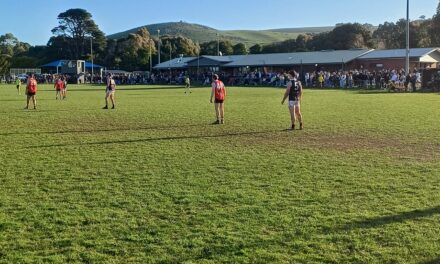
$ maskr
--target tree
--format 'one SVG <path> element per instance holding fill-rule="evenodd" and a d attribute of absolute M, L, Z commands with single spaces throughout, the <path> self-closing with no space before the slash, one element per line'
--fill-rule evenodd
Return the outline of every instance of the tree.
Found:
<path fill-rule="evenodd" d="M 218 42 L 217 41 L 213 41 L 202 43 L 200 46 L 200 54 L 203 55 L 208 55 L 217 56 L 217 45 L 219 46 L 219 50 L 222 54 L 223 55 L 231 55 L 235 52 L 234 51 L 232 43 L 228 40 L 222 40 Z"/>
<path fill-rule="evenodd" d="M 93 38 L 93 49 L 95 54 L 98 54 L 104 50 L 106 44 L 105 35 L 94 22 L 90 13 L 83 9 L 70 9 L 58 15 L 58 26 L 52 29 L 52 33 L 57 37 L 62 37 L 62 40 L 68 43 L 68 45 L 64 44 L 62 46 L 66 49 L 63 53 L 69 55 L 70 59 L 75 59 L 84 58 L 88 55 L 85 53 L 90 51 L 90 38 Z M 53 44 L 61 39 L 59 38 L 51 39 L 47 45 Z"/>
<path fill-rule="evenodd" d="M 260 44 L 256 44 L 252 46 L 249 49 L 249 53 L 252 54 L 261 54 L 262 50 L 262 46 Z"/>
<path fill-rule="evenodd" d="M 10 55 L 6 54 L 0 54 L 0 74 L 5 74 L 7 73 L 10 66 L 11 60 L 12 57 Z"/>
<path fill-rule="evenodd" d="M 391 22 L 385 22 L 384 24 L 380 24 L 376 31 L 373 34 L 373 38 L 378 42 L 378 46 L 382 48 L 386 48 L 393 49 L 400 48 L 399 37 L 402 33 L 399 28 L 395 23 Z"/>
<path fill-rule="evenodd" d="M 341 50 L 356 48 L 369 48 L 373 46 L 372 37 L 371 31 L 365 26 L 358 23 L 347 23 L 349 24 L 344 24 L 335 28 L 330 32 L 329 37 L 332 43 L 330 49 Z"/>
<path fill-rule="evenodd" d="M 224 55 L 232 55 L 234 52 L 232 43 L 228 40 L 223 40 L 219 42 L 219 49 L 223 56 Z"/>
<path fill-rule="evenodd" d="M 296 40 L 297 51 L 299 52 L 303 52 L 308 51 L 308 43 L 312 38 L 312 36 L 308 34 L 304 35 L 305 34 L 299 34 Z"/>
<path fill-rule="evenodd" d="M 406 47 L 406 19 L 401 19 L 395 23 L 386 22 L 383 24 L 379 25 L 378 29 L 373 33 L 373 37 L 377 43 L 377 46 L 384 49 L 401 49 Z M 431 20 L 425 20 L 423 21 L 414 21 L 410 23 L 410 47 L 413 48 L 428 47 L 431 45 L 431 41 L 434 36 L 430 36 Z"/>
<path fill-rule="evenodd" d="M 50 61 L 61 59 L 78 59 L 74 53 L 74 50 L 73 43 L 68 37 L 60 35 L 61 36 L 52 36 L 49 40 L 47 46 L 46 54 L 46 58 L 49 62 Z"/>
<path fill-rule="evenodd" d="M 169 58 L 170 54 L 170 47 L 171 49 L 171 58 L 175 58 L 181 55 L 188 56 L 196 56 L 199 52 L 200 47 L 191 40 L 191 39 L 180 36 L 172 36 L 166 35 L 161 38 L 161 46 L 163 47 L 161 50 L 161 57 L 165 58 Z"/>
<path fill-rule="evenodd" d="M 429 30 L 431 26 L 431 20 L 424 20 L 422 21 L 415 21 L 411 23 L 410 24 L 410 47 L 414 48 L 429 47 L 431 46 L 431 37 L 429 33 Z"/>
<path fill-rule="evenodd" d="M 6 33 L 8 34 L 2 35 L 0 37 L 0 52 L 2 55 L 6 55 L 13 56 L 14 54 L 14 48 L 19 42 L 17 38 L 12 34 L 10 33 Z"/>
<path fill-rule="evenodd" d="M 262 52 L 265 53 L 282 53 L 295 52 L 297 48 L 296 39 L 289 39 L 287 40 L 267 45 L 264 46 Z"/>
<path fill-rule="evenodd" d="M 307 43 L 307 49 L 311 51 L 324 50 L 328 49 L 332 49 L 333 44 L 331 40 L 330 33 L 331 32 L 324 32 L 313 36 L 311 40 Z"/>
<path fill-rule="evenodd" d="M 439 2 L 436 13 L 433 17 L 431 23 L 430 29 L 428 30 L 431 37 L 431 44 L 434 46 L 440 46 L 440 33 L 439 35 L 440 29 L 440 4 Z"/>
<path fill-rule="evenodd" d="M 245 44 L 241 43 L 239 43 L 233 46 L 233 54 L 236 55 L 244 55 L 248 53 L 246 48 Z"/>
<path fill-rule="evenodd" d="M 107 43 L 106 57 L 104 59 L 105 63 L 110 67 L 120 67 L 127 70 L 144 70 L 149 68 L 150 54 L 150 49 L 152 55 L 156 53 L 155 44 L 146 28 L 142 28 L 135 33 L 130 34 L 125 38 L 117 40 L 109 40 Z"/>
<path fill-rule="evenodd" d="M 211 42 L 206 42 L 201 44 L 200 47 L 200 54 L 203 55 L 211 55 L 216 56 L 217 54 L 217 41 L 209 41 Z"/>
<path fill-rule="evenodd" d="M 21 42 L 11 33 L 9 33 L 0 36 L 0 73 L 4 74 L 7 73 L 10 67 L 13 62 L 14 56 L 18 56 L 23 54 L 29 50 L 30 46 L 29 44 Z"/>

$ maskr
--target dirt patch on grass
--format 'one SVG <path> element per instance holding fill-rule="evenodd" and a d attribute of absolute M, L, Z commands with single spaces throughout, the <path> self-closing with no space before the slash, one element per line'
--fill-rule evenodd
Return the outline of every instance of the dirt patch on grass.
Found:
<path fill-rule="evenodd" d="M 283 146 L 287 148 L 309 148 L 338 151 L 339 152 L 366 151 L 376 151 L 392 158 L 405 160 L 428 161 L 433 161 L 440 158 L 440 142 L 407 142 L 401 139 L 393 138 L 377 138 L 367 135 L 339 134 L 316 133 L 303 131 L 283 131 L 281 132 L 271 132 L 245 136 L 240 136 L 240 143 L 245 145 L 278 146 Z"/>
<path fill-rule="evenodd" d="M 375 138 L 367 136 L 355 135 L 306 135 L 304 138 L 303 144 L 313 147 L 324 148 L 328 148 L 339 151 L 374 150 L 389 155 L 394 158 L 403 159 L 408 159 L 424 161 L 431 161 L 437 158 L 440 150 L 440 144 L 423 142 L 424 143 L 411 143 L 405 142 L 400 139 L 390 138 L 391 139 Z"/>

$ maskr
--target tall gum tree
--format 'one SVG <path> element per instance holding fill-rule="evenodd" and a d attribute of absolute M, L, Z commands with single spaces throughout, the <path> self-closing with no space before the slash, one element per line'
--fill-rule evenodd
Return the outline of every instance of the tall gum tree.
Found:
<path fill-rule="evenodd" d="M 52 29 L 53 36 L 49 41 L 48 45 L 58 46 L 56 42 L 60 40 L 68 43 L 63 43 L 62 45 L 65 50 L 64 54 L 69 54 L 70 59 L 88 58 L 90 55 L 90 42 L 92 37 L 93 49 L 94 54 L 98 54 L 104 50 L 106 45 L 106 39 L 104 33 L 99 28 L 92 18 L 92 15 L 87 11 L 83 9 L 70 9 L 59 14 L 57 18 L 58 20 L 58 26 Z"/>

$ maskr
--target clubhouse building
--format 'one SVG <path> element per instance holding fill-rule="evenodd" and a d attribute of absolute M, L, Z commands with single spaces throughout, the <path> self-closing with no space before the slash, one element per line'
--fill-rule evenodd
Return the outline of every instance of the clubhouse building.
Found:
<path fill-rule="evenodd" d="M 155 70 L 164 71 L 187 71 L 191 73 L 207 72 L 205 71 L 216 72 L 223 71 L 235 75 L 245 72 L 257 70 L 264 72 L 280 72 L 294 69 L 298 71 L 314 71 L 318 70 L 329 71 L 333 71 L 359 69 L 365 69 L 371 71 L 379 71 L 383 69 L 400 69 L 405 67 L 405 63 L 406 49 L 400 49 L 380 50 L 366 49 L 353 49 L 349 50 L 326 50 L 310 52 L 279 53 L 271 54 L 252 54 L 246 55 L 214 56 L 182 57 L 160 63 L 154 67 Z M 424 69 L 440 67 L 440 48 L 415 48 L 410 50 L 410 68 Z"/>

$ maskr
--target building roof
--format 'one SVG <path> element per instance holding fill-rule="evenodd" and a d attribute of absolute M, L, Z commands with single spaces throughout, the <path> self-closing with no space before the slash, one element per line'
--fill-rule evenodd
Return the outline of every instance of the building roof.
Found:
<path fill-rule="evenodd" d="M 204 67 L 223 67 L 225 64 L 233 62 L 240 59 L 243 55 L 220 56 L 208 56 L 204 55 L 197 58 L 189 62 L 188 61 L 188 66 L 191 67 L 199 67 L 197 66 Z"/>
<path fill-rule="evenodd" d="M 361 60 L 376 59 L 402 58 L 406 57 L 406 50 L 404 49 L 390 49 L 388 50 L 375 50 L 364 55 L 358 58 Z M 410 49 L 410 57 L 417 57 L 419 58 L 439 50 L 439 48 L 412 48 L 414 49 Z"/>
<path fill-rule="evenodd" d="M 56 60 L 58 61 L 54 61 L 41 66 L 42 67 L 52 68 L 61 67 L 65 64 L 64 63 L 68 61 L 69 60 Z M 90 63 L 92 62 L 87 62 L 86 60 L 85 65 L 85 67 L 88 68 L 92 68 L 93 65 L 93 68 L 103 68 L 102 66 L 95 64 Z"/>
<path fill-rule="evenodd" d="M 64 63 L 60 60 L 56 60 L 58 61 L 54 61 L 41 66 L 42 67 L 61 67 L 63 64 Z"/>
<path fill-rule="evenodd" d="M 181 57 L 173 59 L 172 60 L 163 62 L 154 66 L 154 69 L 182 69 L 187 68 L 189 62 L 195 59 L 197 59 L 197 57 Z"/>
<path fill-rule="evenodd" d="M 365 60 L 372 59 L 404 58 L 406 54 L 405 49 L 380 50 L 358 49 L 352 49 L 350 50 L 328 50 L 309 52 L 279 53 L 269 54 L 255 54 L 243 55 L 219 56 L 184 57 L 165 62 L 155 66 L 154 69 L 181 69 L 198 66 L 205 67 L 211 66 L 230 67 L 239 67 L 274 66 L 305 65 L 317 65 L 339 64 L 348 63 L 357 59 Z M 410 57 L 422 57 L 435 52 L 440 53 L 440 48 L 416 48 L 410 50 Z"/>
<path fill-rule="evenodd" d="M 281 53 L 273 54 L 255 54 L 243 56 L 234 61 L 223 66 L 228 67 L 255 66 L 273 66 L 294 65 L 298 65 L 302 64 L 306 65 L 321 64 L 331 64 L 346 63 L 352 61 L 361 56 L 372 51 L 365 49 L 354 49 L 352 50 L 330 50 L 310 52 Z"/>
<path fill-rule="evenodd" d="M 90 63 L 92 62 L 87 62 L 86 60 L 85 65 L 85 67 L 88 68 L 93 68 L 91 67 L 96 68 L 103 68 L 102 66 L 95 64 Z"/>
<path fill-rule="evenodd" d="M 206 58 L 220 63 L 229 63 L 237 60 L 244 56 L 245 55 L 239 55 L 221 56 L 212 56 L 204 55 L 200 57 Z"/>

